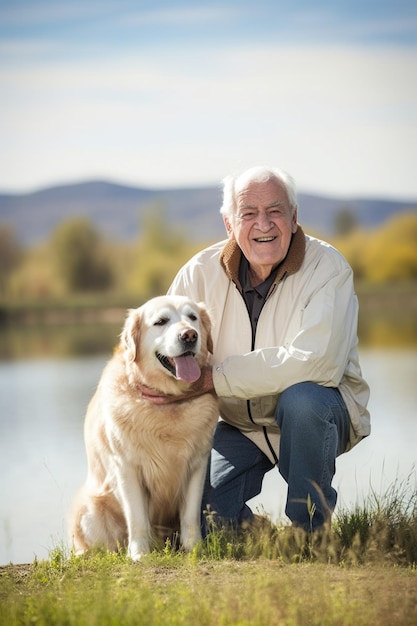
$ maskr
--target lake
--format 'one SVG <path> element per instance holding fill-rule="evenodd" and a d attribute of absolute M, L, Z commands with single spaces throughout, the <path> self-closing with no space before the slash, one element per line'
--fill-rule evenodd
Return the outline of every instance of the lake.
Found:
<path fill-rule="evenodd" d="M 86 461 L 83 440 L 83 422 L 87 404 L 94 391 L 108 356 L 100 354 L 92 356 L 72 356 L 12 359 L 3 357 L 0 362 L 0 564 L 26 562 L 47 558 L 50 550 L 67 543 L 66 515 L 74 493 L 85 479 Z M 363 501 L 372 491 L 382 495 L 396 480 L 408 482 L 408 489 L 416 489 L 417 428 L 417 349 L 395 349 L 362 348 L 361 353 L 362 369 L 371 387 L 372 435 L 351 451 L 338 459 L 334 484 L 340 493 L 337 507 L 350 507 Z M 274 521 L 282 517 L 285 500 L 285 484 L 275 467 L 265 478 L 262 494 L 252 501 L 253 507 L 268 512 Z"/>

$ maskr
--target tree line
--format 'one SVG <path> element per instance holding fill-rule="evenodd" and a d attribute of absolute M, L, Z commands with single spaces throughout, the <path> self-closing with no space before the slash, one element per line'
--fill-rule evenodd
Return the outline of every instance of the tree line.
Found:
<path fill-rule="evenodd" d="M 12 228 L 0 224 L 0 297 L 15 301 L 54 300 L 65 299 L 74 295 L 91 294 L 103 294 L 120 299 L 132 297 L 136 300 L 143 300 L 166 291 L 178 268 L 200 247 L 186 239 L 181 232 L 167 223 L 161 210 L 157 207 L 151 207 L 143 217 L 139 237 L 128 243 L 109 239 L 89 220 L 79 215 L 61 222 L 45 242 L 25 249 L 19 242 Z"/>
<path fill-rule="evenodd" d="M 177 271 L 189 257 L 210 242 L 195 242 L 188 240 L 180 230 L 167 223 L 162 210 L 152 206 L 144 215 L 139 234 L 134 241 L 129 243 L 109 240 L 88 220 L 82 217 L 75 217 L 61 223 L 46 242 L 29 248 L 24 248 L 17 239 L 13 230 L 5 225 L 0 225 L 0 296 L 4 299 L 21 300 L 64 299 L 76 294 L 94 293 L 117 297 L 133 298 L 137 301 L 165 293 Z M 353 268 L 356 280 L 376 284 L 388 284 L 400 281 L 417 281 L 417 213 L 411 211 L 397 214 L 372 231 L 362 229 L 346 213 L 339 216 L 339 234 L 329 239 L 345 256 Z"/>

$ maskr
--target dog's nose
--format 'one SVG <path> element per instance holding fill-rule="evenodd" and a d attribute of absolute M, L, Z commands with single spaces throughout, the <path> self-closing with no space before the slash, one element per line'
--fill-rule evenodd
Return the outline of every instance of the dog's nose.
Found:
<path fill-rule="evenodd" d="M 187 329 L 189 330 L 185 330 L 179 334 L 179 339 L 183 344 L 187 345 L 191 345 L 197 342 L 198 335 L 196 331 L 192 329 Z"/>

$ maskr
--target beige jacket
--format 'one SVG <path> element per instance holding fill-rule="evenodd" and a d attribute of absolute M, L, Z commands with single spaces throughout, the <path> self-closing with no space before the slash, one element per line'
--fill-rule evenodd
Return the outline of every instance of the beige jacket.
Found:
<path fill-rule="evenodd" d="M 169 290 L 170 294 L 182 294 L 205 303 L 212 318 L 214 347 L 213 364 L 214 387 L 219 398 L 220 415 L 223 420 L 239 429 L 249 438 L 274 462 L 268 440 L 278 455 L 279 447 L 279 429 L 273 416 L 281 392 L 297 382 L 310 381 L 326 386 L 338 387 L 347 405 L 351 422 L 349 449 L 370 433 L 370 417 L 367 408 L 369 389 L 361 374 L 357 349 L 357 326 L 358 302 L 354 292 L 352 270 L 342 255 L 327 243 L 305 235 L 299 226 L 292 240 L 286 259 L 281 264 L 258 321 L 254 350 L 251 349 L 251 323 L 241 292 L 238 275 L 241 252 L 235 241 L 231 239 L 216 244 L 197 254 L 180 270 Z"/>

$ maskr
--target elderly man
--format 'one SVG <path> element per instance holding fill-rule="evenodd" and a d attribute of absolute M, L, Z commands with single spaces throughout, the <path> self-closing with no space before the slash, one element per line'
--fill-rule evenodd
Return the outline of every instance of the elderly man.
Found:
<path fill-rule="evenodd" d="M 260 493 L 264 474 L 276 465 L 288 485 L 286 512 L 293 524 L 313 531 L 329 520 L 336 503 L 337 494 L 332 485 L 336 457 L 349 449 L 370 433 L 370 418 L 366 408 L 370 391 L 362 376 L 357 354 L 357 299 L 354 292 L 352 270 L 339 252 L 326 243 L 305 235 L 297 221 L 297 206 L 294 182 L 288 174 L 274 168 L 256 167 L 224 180 L 224 198 L 221 212 L 229 238 L 200 252 L 180 270 L 169 290 L 170 294 L 182 294 L 206 303 L 212 318 L 214 343 L 213 366 L 203 371 L 195 393 L 214 389 L 219 399 L 220 420 L 215 433 L 202 508 L 209 506 L 221 520 L 237 525 L 254 517 L 246 502 Z"/>

